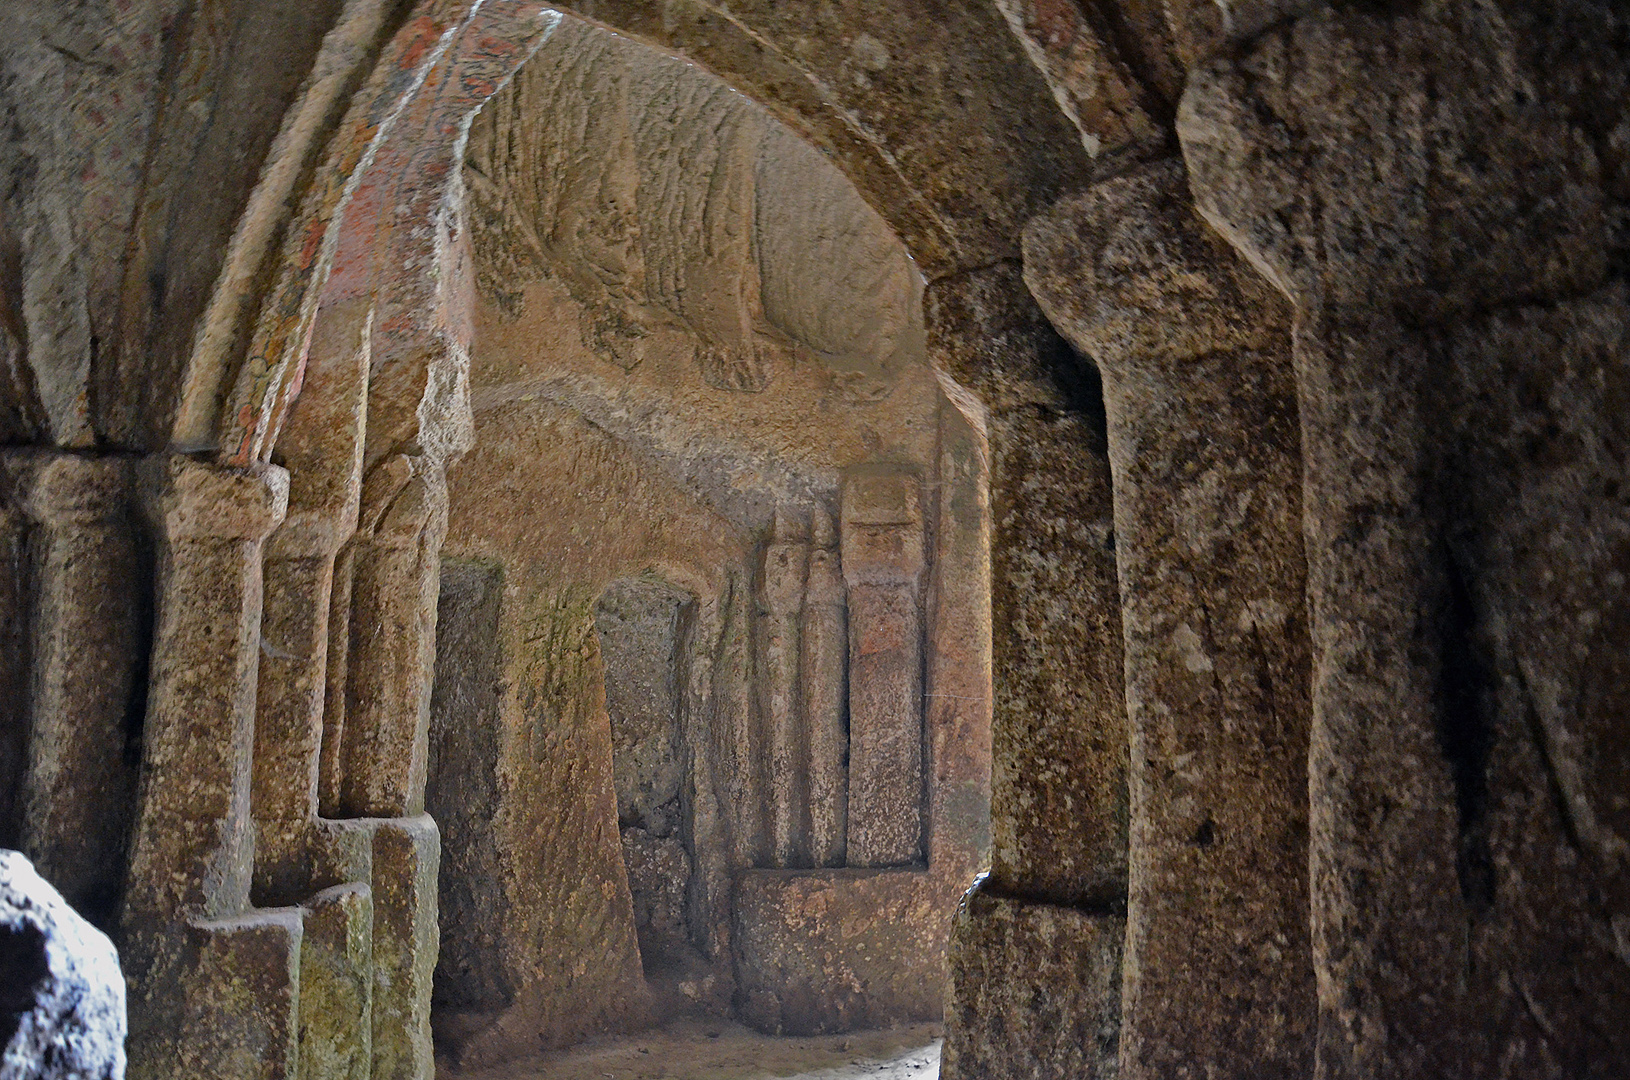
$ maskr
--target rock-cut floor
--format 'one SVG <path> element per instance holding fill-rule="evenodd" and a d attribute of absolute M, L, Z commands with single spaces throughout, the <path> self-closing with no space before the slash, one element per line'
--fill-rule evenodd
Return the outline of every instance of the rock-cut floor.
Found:
<path fill-rule="evenodd" d="M 443 1067 L 437 1075 L 445 1080 L 636 1080 L 932 1080 L 939 1074 L 940 1030 L 936 1024 L 838 1036 L 792 1038 L 764 1036 L 732 1023 L 685 1021 L 629 1037 L 603 1040 L 492 1069 L 451 1072 Z"/>

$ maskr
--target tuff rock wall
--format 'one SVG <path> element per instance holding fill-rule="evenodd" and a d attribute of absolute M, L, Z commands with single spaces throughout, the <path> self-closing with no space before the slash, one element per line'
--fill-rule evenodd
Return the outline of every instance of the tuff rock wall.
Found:
<path fill-rule="evenodd" d="M 1624 842 L 1607 822 L 1618 799 L 1594 778 L 1625 760 L 1627 729 L 1598 706 L 1617 596 L 1609 563 L 1623 522 L 1606 403 L 1625 360 L 1625 12 L 1608 5 L 1421 5 L 1168 5 L 1163 26 L 1134 44 L 1114 31 L 1152 22 L 1138 7 L 1003 6 L 1063 105 L 1101 138 L 1082 102 L 1138 100 L 1155 128 L 1119 135 L 1128 164 L 1029 222 L 1024 235 L 1024 280 L 1051 322 L 1102 374 L 1125 663 L 1130 822 L 1120 978 L 1104 978 L 1085 958 L 1115 963 L 1095 925 L 1059 910 L 1041 916 L 971 894 L 956 941 L 947 1075 L 1060 1075 L 1033 1037 L 1070 1017 L 1072 1049 L 1096 1033 L 1099 1061 L 1075 1049 L 1075 1075 L 1619 1076 L 1627 1054 L 1614 1022 L 1629 989 L 1618 899 Z M 1057 957 L 1060 939 L 1080 942 L 1043 977 L 1071 987 L 1077 1006 L 991 971 L 988 934 Z M 1133 89 L 1105 95 L 1103 55 L 1113 40 Z M 1570 582 L 1602 583 L 1590 602 Z"/>
<path fill-rule="evenodd" d="M 444 826 L 443 945 L 436 1023 L 443 1047 L 464 1066 L 677 1015 L 737 1016 L 766 1031 L 823 1032 L 939 1016 L 946 937 L 956 898 L 983 862 L 988 832 L 988 540 L 984 441 L 927 365 L 920 276 L 903 246 L 840 171 L 763 109 L 696 67 L 576 19 L 566 22 L 473 126 L 465 167 L 478 298 L 469 372 L 476 444 L 452 471 L 444 570 L 479 579 L 486 630 L 477 631 L 444 581 L 439 657 L 449 674 L 486 669 L 484 706 L 454 690 L 433 702 L 429 810 Z"/>
<path fill-rule="evenodd" d="M 1623 1073 L 1627 943 L 1621 441 L 1630 178 L 1626 12 L 1611 0 L 741 2 L 580 0 L 575 12 L 715 72 L 841 169 L 921 268 L 926 357 L 986 427 L 991 471 L 992 872 L 966 900 L 951 938 L 947 1076 L 1614 1076 Z M 132 982 L 132 1071 L 139 1075 L 426 1075 L 438 833 L 423 807 L 448 469 L 477 433 L 468 380 L 482 270 L 465 221 L 481 185 L 463 171 L 465 124 L 555 23 L 537 4 L 13 3 L 1 5 L 5 166 L 0 251 L 5 451 L 0 644 L 7 654 L 3 827 L 75 904 L 118 932 Z M 635 299 L 690 325 L 719 382 L 744 389 L 759 379 L 762 331 L 826 335 L 817 317 L 738 273 L 707 276 L 728 303 L 683 296 L 638 245 L 606 244 L 567 299 L 605 312 L 587 326 L 625 360 Z M 591 170 L 581 196 L 542 203 L 551 235 L 593 238 L 626 189 Z M 446 595 L 472 639 L 497 636 L 479 562 Z M 726 254 L 741 238 L 693 226 Z"/>

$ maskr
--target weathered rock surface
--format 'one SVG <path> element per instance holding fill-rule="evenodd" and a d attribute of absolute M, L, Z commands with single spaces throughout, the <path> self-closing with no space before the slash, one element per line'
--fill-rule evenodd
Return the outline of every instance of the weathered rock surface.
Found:
<path fill-rule="evenodd" d="M 1110 46 L 1085 9 L 1076 5 L 1033 0 L 997 0 L 996 6 L 1048 84 L 1062 112 L 1078 127 L 1084 148 L 1100 169 L 1111 168 L 1117 161 L 1149 152 L 1163 143 L 1165 134 L 1150 114 L 1152 107 L 1159 108 L 1126 67 L 1122 57 Z"/>
<path fill-rule="evenodd" d="M 122 928 L 136 1076 L 426 1078 L 437 938 L 448 942 L 441 1034 L 471 1062 L 671 1012 L 752 1014 L 763 1026 L 813 1030 L 930 1010 L 949 900 L 995 852 L 956 929 L 946 1074 L 1617 1078 L 1630 1058 L 1630 824 L 1626 824 L 1624 382 L 1630 246 L 1630 14 L 1618 0 L 731 0 L 580 0 L 569 17 L 537 0 L 14 1 L 0 10 L 0 844 L 21 848 L 90 919 Z M 659 579 L 685 598 L 675 646 L 604 646 L 594 615 L 609 585 Z M 884 516 L 844 514 L 844 484 L 872 469 L 921 481 Z M 631 670 L 659 704 L 636 722 L 605 688 Z M 1203 231 L 1165 164 L 1179 146 Z M 503 85 L 557 26 L 561 30 L 510 91 Z M 995 676 L 995 821 L 987 731 Z M 1297 630 L 1299 514 L 1307 626 Z"/>
<path fill-rule="evenodd" d="M 868 196 L 929 278 L 1015 256 L 1023 220 L 1087 176 L 1091 163 L 1078 130 L 1055 108 L 1046 85 L 992 3 L 932 3 L 919 0 L 880 6 L 867 0 L 787 5 L 765 0 L 720 5 L 707 0 L 681 0 L 658 10 L 639 0 L 580 0 L 572 9 L 705 65 L 753 99 L 764 103 L 797 134 L 836 163 Z"/>
<path fill-rule="evenodd" d="M 1102 966 L 1072 982 L 1068 1004 L 1050 1002 L 1027 974 L 1046 962 L 1020 934 L 1009 957 L 985 952 L 1006 937 L 1008 909 L 970 903 L 954 925 L 948 994 L 952 1020 L 943 1076 L 1028 1075 L 1026 1063 L 1050 1060 L 1054 1036 L 1040 1034 L 1054 1012 L 1089 1016 L 1097 1049 L 1063 1052 L 1065 1062 L 1113 1060 L 1119 1025 L 1119 940 L 1123 931 L 1127 880 L 1127 761 L 1120 607 L 1115 571 L 1109 465 L 1095 377 L 1043 319 L 1014 265 L 1001 266 L 933 284 L 928 293 L 930 356 L 989 406 L 985 422 L 991 451 L 993 679 L 992 869 L 988 882 L 1014 909 L 1074 910 L 1059 919 L 1050 951 L 1097 956 Z M 1066 1063 L 1035 1075 L 1072 1075 Z M 1111 955 L 1098 953 L 1108 937 L 1116 941 Z"/>
<path fill-rule="evenodd" d="M 1211 1075 L 1306 1076 L 1313 1064 L 1315 996 L 1306 899 L 1308 656 L 1301 529 L 1301 461 L 1287 306 L 1194 212 L 1180 164 L 1168 159 L 1060 202 L 1025 231 L 1026 282 L 1056 326 L 1102 370 L 1114 499 L 1130 732 L 1129 888 L 1120 1076 L 1157 1078 Z M 1186 999 L 1195 987 L 1218 987 L 1216 1005 L 1198 1017 Z"/>
<path fill-rule="evenodd" d="M 736 896 L 737 945 L 741 1017 L 754 1028 L 771 1033 L 806 1034 L 885 1028 L 936 1016 L 943 1007 L 945 951 L 957 880 L 949 875 L 909 870 L 752 871 L 739 877 Z"/>
<path fill-rule="evenodd" d="M 0 1005 L 0 1076 L 8 1080 L 122 1080 L 125 1073 L 126 1002 L 124 981 L 116 951 L 108 938 L 78 915 L 19 852 L 0 850 Z"/>
<path fill-rule="evenodd" d="M 1630 744 L 1623 717 L 1619 651 L 1626 622 L 1618 584 L 1630 535 L 1630 507 L 1618 486 L 1626 454 L 1618 396 L 1630 370 L 1630 295 L 1621 281 L 1587 296 L 1547 305 L 1523 305 L 1465 321 L 1433 353 L 1445 376 L 1431 398 L 1434 414 L 1445 418 L 1438 457 L 1456 614 L 1468 624 L 1447 659 L 1461 696 L 1451 720 L 1469 752 L 1456 765 L 1462 887 L 1471 916 L 1467 951 L 1477 973 L 1475 1007 L 1489 1017 L 1491 1052 L 1502 1056 L 1510 1075 L 1610 1071 L 1630 1056 L 1630 1041 L 1615 1020 L 1630 1006 L 1630 966 L 1626 962 L 1626 847 L 1630 827 L 1623 775 Z"/>
<path fill-rule="evenodd" d="M 1547 415 L 1592 415 L 1622 358 L 1613 354 L 1624 316 L 1615 292 L 1597 293 L 1610 266 L 1603 185 L 1589 127 L 1569 119 L 1569 73 L 1523 63 L 1545 46 L 1524 43 L 1497 10 L 1448 5 L 1412 14 L 1318 12 L 1274 28 L 1239 57 L 1214 63 L 1192 78 L 1177 121 L 1200 210 L 1291 299 L 1303 436 L 1314 707 L 1309 769 L 1313 947 L 1320 992 L 1318 1076 L 1590 1073 L 1624 1058 L 1602 1016 L 1625 1011 L 1624 970 L 1606 959 L 1610 910 L 1600 906 L 1623 871 L 1562 836 L 1588 797 L 1563 785 L 1571 748 L 1623 735 L 1569 736 L 1590 726 L 1582 708 L 1566 723 L 1552 705 L 1589 682 L 1590 630 L 1570 649 L 1541 644 L 1530 597 L 1556 589 L 1555 611 L 1571 609 L 1566 581 L 1601 580 L 1624 513 L 1618 489 L 1583 481 L 1606 455 Z M 1537 937 L 1593 986 L 1537 979 L 1524 952 Z M 1579 858 L 1575 889 L 1558 896 L 1522 867 Z M 1527 333 L 1550 343 L 1537 385 L 1507 350 Z M 1528 559 L 1529 544 L 1542 544 L 1544 569 Z"/>
<path fill-rule="evenodd" d="M 1124 918 L 1002 896 L 984 878 L 964 898 L 958 912 L 949 959 L 951 993 L 946 1008 L 947 1035 L 941 1063 L 941 1076 L 966 1078 L 1006 1076 L 1053 1080 L 1109 1080 L 1117 1075 Z"/>

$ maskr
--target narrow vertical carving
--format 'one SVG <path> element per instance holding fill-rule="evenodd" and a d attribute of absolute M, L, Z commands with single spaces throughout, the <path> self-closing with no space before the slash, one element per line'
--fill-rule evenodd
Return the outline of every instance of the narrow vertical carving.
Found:
<path fill-rule="evenodd" d="M 799 706 L 800 618 L 810 557 L 809 542 L 798 537 L 795 522 L 785 511 L 777 510 L 771 543 L 766 548 L 761 579 L 761 683 L 764 695 L 762 715 L 766 753 L 765 757 L 769 847 L 773 865 L 784 867 L 804 866 L 809 855 L 803 818 L 808 799 L 804 757 L 804 735 Z"/>
<path fill-rule="evenodd" d="M 847 853 L 849 866 L 878 867 L 912 864 L 922 859 L 923 747 L 921 712 L 922 639 L 919 591 L 924 562 L 923 525 L 917 474 L 895 466 L 860 466 L 845 476 L 841 523 L 842 565 L 848 588 L 850 624 L 850 754 Z"/>
<path fill-rule="evenodd" d="M 727 792 L 731 813 L 731 863 L 736 869 L 767 864 L 763 816 L 758 810 L 765 802 L 762 771 L 756 767 L 761 751 L 760 733 L 753 721 L 753 605 L 745 569 L 729 575 L 727 591 L 720 601 L 723 625 L 713 669 L 711 709 L 713 729 L 717 732 L 715 747 L 723 763 L 721 774 L 729 778 Z"/>
<path fill-rule="evenodd" d="M 403 454 L 385 461 L 364 483 L 362 499 L 365 536 L 360 536 L 355 551 L 343 749 L 342 816 L 393 817 L 421 813 L 426 769 L 431 674 L 434 666 L 436 601 L 439 588 L 439 553 L 446 526 L 447 500 L 445 477 L 440 462 Z"/>
<path fill-rule="evenodd" d="M 845 589 L 837 546 L 836 528 L 827 512 L 818 507 L 814 512 L 802 635 L 802 696 L 808 755 L 809 855 L 815 867 L 836 867 L 845 865 L 848 794 L 847 762 L 848 740 L 845 711 L 847 694 L 846 673 L 847 634 Z"/>

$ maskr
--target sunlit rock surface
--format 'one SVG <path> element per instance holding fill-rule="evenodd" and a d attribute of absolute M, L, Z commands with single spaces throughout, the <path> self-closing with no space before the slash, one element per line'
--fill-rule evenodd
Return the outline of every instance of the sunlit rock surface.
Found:
<path fill-rule="evenodd" d="M 126 1002 L 124 981 L 117 954 L 108 938 L 78 915 L 18 851 L 0 850 L 0 1055 L 0 1078 L 7 1080 L 123 1080 L 125 1069 Z"/>

